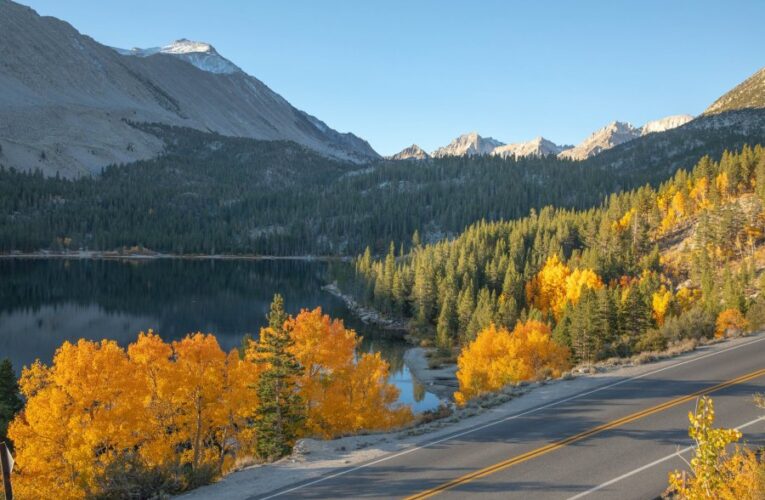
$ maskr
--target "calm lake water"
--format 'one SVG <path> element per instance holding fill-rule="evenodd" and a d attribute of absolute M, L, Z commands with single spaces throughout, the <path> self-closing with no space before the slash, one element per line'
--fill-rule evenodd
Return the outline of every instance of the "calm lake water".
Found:
<path fill-rule="evenodd" d="M 326 282 L 329 263 L 324 262 L 288 260 L 190 260 L 168 259 L 108 260 L 74 259 L 0 259 L 0 358 L 9 357 L 18 371 L 38 358 L 49 364 L 57 347 L 67 340 L 112 338 L 124 346 L 136 339 L 138 332 L 152 329 L 166 340 L 178 339 L 191 332 L 215 333 L 222 348 L 228 350 L 239 345 L 244 334 L 258 332 L 266 323 L 265 316 L 275 292 L 284 295 L 288 313 L 297 313 L 300 309 L 321 306 L 325 313 L 344 322 L 365 338 L 360 349 L 379 352 L 391 364 L 391 381 L 401 389 L 400 401 L 420 411 L 436 407 L 439 399 L 415 380 L 403 362 L 406 345 L 357 320 L 341 301 L 321 288 Z"/>

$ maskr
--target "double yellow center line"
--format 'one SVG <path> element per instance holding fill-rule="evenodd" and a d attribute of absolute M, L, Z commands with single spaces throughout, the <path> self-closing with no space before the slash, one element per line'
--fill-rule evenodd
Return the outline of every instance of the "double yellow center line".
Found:
<path fill-rule="evenodd" d="M 434 496 L 443 491 L 465 484 L 511 467 L 518 464 L 538 457 L 605 431 L 616 428 L 629 423 L 687 402 L 695 398 L 755 379 L 765 375 L 765 369 L 761 369 L 716 385 L 660 404 L 603 424 L 577 434 L 549 444 L 476 471 L 469 473 L 437 486 L 406 498 L 406 500 L 424 499 Z"/>

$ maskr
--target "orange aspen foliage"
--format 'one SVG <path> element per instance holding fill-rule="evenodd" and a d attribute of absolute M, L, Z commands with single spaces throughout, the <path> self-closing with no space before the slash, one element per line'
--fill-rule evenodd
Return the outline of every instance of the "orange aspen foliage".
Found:
<path fill-rule="evenodd" d="M 716 322 L 716 328 L 715 335 L 719 338 L 740 333 L 744 331 L 748 328 L 748 322 L 739 310 L 734 308 L 723 310 L 718 316 Z"/>
<path fill-rule="evenodd" d="M 382 430 L 400 426 L 409 422 L 413 416 L 409 407 L 399 407 L 395 405 L 399 393 L 396 387 L 387 383 L 389 365 L 377 354 L 364 353 L 357 358 L 357 349 L 360 339 L 352 329 L 345 329 L 342 320 L 331 320 L 329 316 L 322 314 L 321 307 L 310 311 L 305 310 L 287 322 L 286 329 L 291 332 L 294 342 L 292 352 L 304 368 L 304 372 L 299 383 L 301 394 L 307 406 L 306 434 L 319 436 L 327 438 L 364 430 Z"/>
<path fill-rule="evenodd" d="M 456 402 L 462 406 L 469 400 L 484 393 L 498 390 L 510 383 L 552 376 L 557 377 L 570 366 L 569 361 L 570 353 L 567 348 L 559 345 L 552 340 L 549 326 L 537 321 L 531 320 L 525 323 L 518 323 L 513 331 L 509 332 L 506 328 L 498 328 L 493 324 L 480 332 L 474 341 L 465 348 L 459 356 L 457 377 L 460 385 L 460 390 L 454 394 Z"/>
<path fill-rule="evenodd" d="M 652 294 L 652 306 L 654 319 L 659 326 L 664 324 L 665 317 L 673 297 L 672 292 L 662 285 L 660 289 Z"/>
<path fill-rule="evenodd" d="M 567 303 L 577 303 L 581 295 L 582 286 L 594 289 L 599 289 L 603 287 L 602 279 L 593 271 L 588 269 L 576 269 L 572 272 L 567 265 L 560 261 L 556 254 L 547 259 L 546 263 L 536 276 L 526 284 L 526 294 L 528 302 L 543 312 L 552 312 L 556 319 L 560 317 L 561 312 Z"/>
<path fill-rule="evenodd" d="M 582 288 L 584 287 L 597 290 L 603 288 L 604 285 L 600 277 L 593 271 L 589 269 L 575 269 L 566 279 L 566 302 L 574 304 L 578 303 L 581 296 Z"/>
<path fill-rule="evenodd" d="M 15 492 L 19 498 L 83 498 L 95 491 L 97 477 L 123 450 L 138 445 L 142 437 L 134 430 L 139 426 L 142 415 L 143 387 L 136 383 L 132 368 L 125 353 L 114 341 L 94 342 L 81 340 L 76 344 L 65 342 L 57 351 L 50 369 L 38 362 L 23 370 L 20 382 L 21 389 L 27 400 L 25 410 L 10 424 L 9 435 L 16 445 Z"/>

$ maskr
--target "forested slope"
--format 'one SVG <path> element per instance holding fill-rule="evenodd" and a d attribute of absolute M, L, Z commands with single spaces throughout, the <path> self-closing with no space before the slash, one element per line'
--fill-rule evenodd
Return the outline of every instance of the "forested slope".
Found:
<path fill-rule="evenodd" d="M 376 261 L 369 250 L 356 260 L 357 285 L 345 284 L 382 311 L 412 319 L 412 324 L 424 338 L 433 338 L 442 349 L 468 345 L 491 324 L 512 329 L 519 320 L 536 319 L 553 326 L 556 340 L 572 349 L 573 359 L 589 361 L 665 347 L 668 343 L 686 338 L 712 335 L 720 318 L 739 324 L 743 314 L 751 314 L 751 323 L 762 323 L 765 301 L 752 299 L 758 288 L 755 278 L 764 264 L 762 243 L 765 232 L 765 150 L 758 146 L 724 154 L 718 163 L 705 157 L 690 171 L 681 170 L 658 188 L 644 187 L 611 197 L 601 208 L 580 211 L 549 207 L 514 221 L 476 223 L 454 240 L 427 245 L 415 244 L 414 250 L 401 256 L 393 245 L 385 258 Z"/>
<path fill-rule="evenodd" d="M 231 138 L 185 129 L 156 125 L 134 125 L 157 136 L 167 145 L 165 153 L 158 159 L 110 167 L 100 176 L 73 181 L 0 169 L 0 252 L 52 249 L 110 250 L 136 246 L 172 253 L 225 253 L 353 255 L 370 245 L 374 253 L 384 253 L 390 241 L 408 242 L 416 229 L 427 243 L 454 236 L 476 221 L 512 219 L 527 216 L 529 209 L 553 205 L 561 208 L 584 209 L 599 205 L 609 194 L 664 181 L 679 167 L 689 167 L 705 153 L 717 158 L 725 148 L 739 148 L 745 143 L 765 142 L 765 112 L 751 111 L 702 118 L 679 128 L 642 137 L 582 162 L 545 158 L 505 159 L 493 156 L 451 157 L 421 161 L 386 161 L 363 166 L 327 159 L 294 143 Z"/>

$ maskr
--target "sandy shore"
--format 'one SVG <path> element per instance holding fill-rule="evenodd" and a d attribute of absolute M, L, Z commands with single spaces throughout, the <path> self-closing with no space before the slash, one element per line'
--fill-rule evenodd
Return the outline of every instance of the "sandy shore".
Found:
<path fill-rule="evenodd" d="M 436 395 L 444 402 L 451 402 L 453 399 L 453 394 L 458 388 L 458 382 L 455 374 L 457 370 L 456 364 L 449 364 L 436 369 L 429 368 L 429 364 L 426 355 L 427 351 L 425 348 L 415 347 L 406 351 L 404 355 L 404 362 L 412 374 L 412 376 L 425 386 L 428 391 Z"/>

